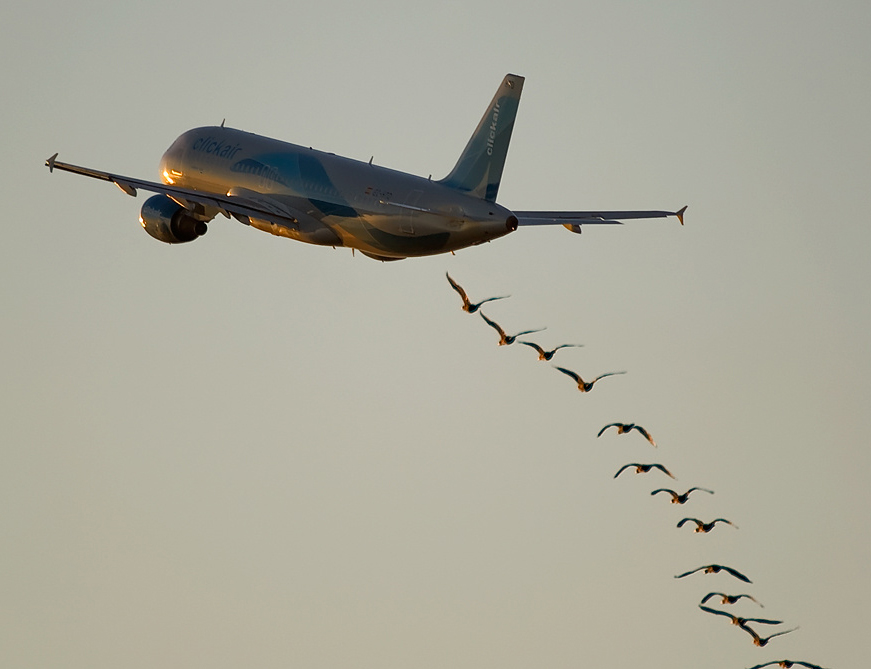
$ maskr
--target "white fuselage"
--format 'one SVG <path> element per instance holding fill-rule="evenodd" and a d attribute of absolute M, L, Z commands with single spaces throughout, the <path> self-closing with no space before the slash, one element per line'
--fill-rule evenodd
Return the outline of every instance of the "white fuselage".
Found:
<path fill-rule="evenodd" d="M 160 169 L 166 183 L 203 192 L 260 195 L 298 212 L 299 225 L 291 227 L 254 219 L 247 221 L 253 226 L 270 233 L 316 244 L 351 247 L 384 259 L 431 255 L 452 251 L 498 238 L 516 229 L 516 220 L 510 211 L 493 202 L 469 195 L 432 180 L 237 130 L 223 127 L 205 127 L 187 131 L 178 138 L 162 157 Z"/>

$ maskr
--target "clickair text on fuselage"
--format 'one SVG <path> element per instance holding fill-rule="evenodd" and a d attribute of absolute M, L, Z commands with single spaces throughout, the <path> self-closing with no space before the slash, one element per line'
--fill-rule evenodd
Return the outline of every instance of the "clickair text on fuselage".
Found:
<path fill-rule="evenodd" d="M 230 159 L 234 157 L 237 152 L 241 150 L 241 146 L 237 144 L 233 145 L 227 144 L 223 141 L 217 140 L 210 136 L 196 140 L 192 146 L 192 150 L 201 152 L 212 155 L 219 158 Z"/>

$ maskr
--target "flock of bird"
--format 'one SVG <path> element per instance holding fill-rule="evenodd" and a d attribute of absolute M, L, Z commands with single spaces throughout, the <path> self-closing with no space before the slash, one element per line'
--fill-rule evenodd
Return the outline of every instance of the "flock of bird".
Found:
<path fill-rule="evenodd" d="M 720 597 L 720 605 L 731 605 L 745 598 L 763 607 L 751 594 L 730 594 L 718 592 L 710 592 L 702 598 L 698 606 L 700 610 L 708 614 L 729 618 L 731 623 L 748 633 L 756 647 L 765 647 L 772 639 L 795 631 L 798 627 L 776 632 L 767 636 L 760 635 L 749 623 L 756 625 L 781 625 L 784 621 L 750 617 L 740 617 L 726 611 L 709 607 L 705 605 L 711 598 Z M 536 343 L 517 338 L 542 331 L 544 328 L 523 331 L 509 336 L 502 327 L 483 313 L 479 312 L 482 319 L 499 334 L 498 346 L 506 346 L 516 342 L 537 350 L 539 360 L 550 361 L 560 349 L 583 346 L 579 344 L 562 344 L 550 350 L 546 350 Z M 508 295 L 488 298 L 472 303 L 465 290 L 446 272 L 448 282 L 463 300 L 462 309 L 470 314 L 478 312 L 482 305 L 491 301 L 507 299 Z M 569 369 L 553 365 L 555 369 L 573 379 L 580 392 L 590 392 L 598 381 L 604 378 L 627 373 L 624 371 L 608 372 L 586 381 L 577 373 Z M 676 575 L 677 580 L 699 572 L 714 574 L 722 571 L 745 583 L 753 583 L 747 576 L 730 567 L 717 564 L 710 564 Z M 615 428 L 618 435 L 636 431 L 654 447 L 658 446 L 647 429 L 633 423 L 610 423 L 601 428 L 596 437 L 601 437 L 608 429 Z M 725 518 L 717 518 L 708 522 L 692 517 L 685 517 L 677 523 L 677 529 L 688 523 L 695 524 L 694 533 L 707 533 L 713 530 L 717 524 L 725 524 L 737 529 L 737 525 Z M 660 463 L 629 463 L 621 467 L 614 475 L 615 479 L 625 471 L 634 468 L 636 474 L 645 474 L 655 469 L 675 480 L 674 475 Z M 671 503 L 683 505 L 688 502 L 691 493 L 698 491 L 714 494 L 712 490 L 699 487 L 692 487 L 682 494 L 667 488 L 654 489 L 650 494 L 666 493 L 671 496 Z M 789 660 L 775 660 L 749 668 L 756 669 L 774 665 L 788 669 L 794 666 L 802 666 L 811 669 L 824 669 L 818 665 L 803 661 Z"/>

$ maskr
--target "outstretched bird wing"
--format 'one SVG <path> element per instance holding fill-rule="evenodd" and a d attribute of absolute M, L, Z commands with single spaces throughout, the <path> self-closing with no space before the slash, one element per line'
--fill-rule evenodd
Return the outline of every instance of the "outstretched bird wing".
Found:
<path fill-rule="evenodd" d="M 695 573 L 701 570 L 703 570 L 707 568 L 706 566 L 702 566 L 700 567 L 695 569 L 684 573 L 679 575 L 675 575 L 674 578 L 679 579 L 677 578 L 682 578 Z"/>
<path fill-rule="evenodd" d="M 766 641 L 771 639 L 775 637 L 783 635 L 799 629 L 799 627 L 798 626 L 787 630 L 777 632 L 765 638 Z"/>
<path fill-rule="evenodd" d="M 622 423 L 612 423 L 605 426 L 601 429 L 597 435 L 597 437 L 601 437 L 601 436 L 608 428 L 613 427 L 619 427 L 623 425 Z"/>
<path fill-rule="evenodd" d="M 700 605 L 706 603 L 711 597 L 718 596 L 722 597 L 726 597 L 728 596 L 723 593 L 717 592 L 710 592 L 701 600 Z"/>
<path fill-rule="evenodd" d="M 584 383 L 582 378 L 576 373 L 572 371 L 562 367 L 554 366 L 555 369 L 559 370 L 559 371 L 575 380 L 576 383 Z"/>
<path fill-rule="evenodd" d="M 450 284 L 453 288 L 461 297 L 465 306 L 469 304 L 469 300 L 466 293 L 462 287 L 458 283 L 452 279 L 446 271 L 446 276 Z"/>
<path fill-rule="evenodd" d="M 726 566 L 720 566 L 720 568 L 724 570 L 728 573 L 742 581 L 749 583 L 753 583 L 750 579 L 741 573 L 734 569 Z"/>
<path fill-rule="evenodd" d="M 505 299 L 511 296 L 499 296 L 497 297 L 490 297 L 482 300 L 474 305 L 477 308 L 484 304 L 485 303 L 496 300 Z"/>
<path fill-rule="evenodd" d="M 748 622 L 754 622 L 764 624 L 778 625 L 783 623 L 783 621 L 779 621 L 766 619 L 756 618 L 746 618 L 745 620 Z"/>
<path fill-rule="evenodd" d="M 540 328 L 536 329 L 528 330 L 517 333 L 514 337 L 519 337 L 524 335 L 538 332 L 542 331 L 547 328 Z"/>
<path fill-rule="evenodd" d="M 632 429 L 636 430 L 640 433 L 655 447 L 657 446 L 655 442 L 647 430 L 643 427 L 639 425 L 634 425 Z"/>
<path fill-rule="evenodd" d="M 700 604 L 699 608 L 709 613 L 727 617 L 734 619 L 733 615 L 729 613 L 715 609 L 704 606 Z"/>
<path fill-rule="evenodd" d="M 696 525 L 700 527 L 704 525 L 703 522 L 695 518 L 686 517 L 679 521 L 676 527 L 678 528 L 682 527 L 686 523 L 690 521 L 696 523 Z"/>
<path fill-rule="evenodd" d="M 659 464 L 652 464 L 651 466 L 656 468 L 660 470 L 671 478 L 676 479 L 676 477 L 666 468 L 663 465 Z"/>
<path fill-rule="evenodd" d="M 487 317 L 483 312 L 479 312 L 481 316 L 485 321 L 487 323 L 499 333 L 501 337 L 505 337 L 505 333 L 499 324 L 492 320 Z"/>
<path fill-rule="evenodd" d="M 621 371 L 619 372 L 615 372 L 605 373 L 595 378 L 591 383 L 595 383 L 599 380 L 606 377 L 614 375 L 624 374 L 627 372 L 625 371 Z"/>
<path fill-rule="evenodd" d="M 631 467 L 635 467 L 639 466 L 635 463 L 629 463 L 631 464 L 627 464 L 620 468 L 614 476 L 615 480 L 624 470 Z"/>
<path fill-rule="evenodd" d="M 535 349 L 540 355 L 544 355 L 544 351 L 542 347 L 535 343 L 526 341 L 519 341 L 518 343 L 526 345 Z"/>

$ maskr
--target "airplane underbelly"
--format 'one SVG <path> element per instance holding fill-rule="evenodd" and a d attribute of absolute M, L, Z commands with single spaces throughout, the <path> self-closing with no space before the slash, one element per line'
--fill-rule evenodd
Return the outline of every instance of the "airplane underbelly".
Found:
<path fill-rule="evenodd" d="M 404 257 L 430 255 L 448 251 L 451 233 L 445 230 L 434 230 L 431 225 L 425 225 L 416 218 L 397 216 L 363 215 L 350 220 L 346 219 L 333 223 L 333 227 L 338 230 L 345 246 L 374 254 L 397 258 Z"/>
<path fill-rule="evenodd" d="M 460 221 L 447 225 L 444 217 L 434 217 L 421 214 L 408 220 L 399 216 L 369 215 L 358 216 L 352 220 L 345 219 L 330 225 L 339 232 L 345 246 L 355 248 L 373 254 L 395 258 L 433 255 L 452 251 L 485 242 L 508 233 L 510 230 Z"/>

